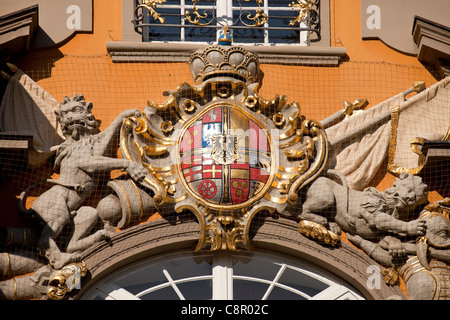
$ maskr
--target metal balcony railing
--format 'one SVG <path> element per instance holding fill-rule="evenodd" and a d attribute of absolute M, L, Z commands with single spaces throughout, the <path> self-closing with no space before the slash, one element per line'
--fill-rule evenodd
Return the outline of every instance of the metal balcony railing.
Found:
<path fill-rule="evenodd" d="M 320 41 L 320 23 L 319 0 L 297 0 L 297 2 L 260 0 L 194 0 L 190 1 L 184 0 L 179 1 L 167 0 L 136 0 L 133 24 L 135 31 L 143 35 L 144 41 L 152 41 L 152 38 L 173 41 L 177 36 L 179 41 L 204 41 L 206 33 L 215 40 L 224 26 L 244 42 L 266 43 L 283 42 L 307 45 L 312 41 Z M 200 35 L 204 35 L 196 38 L 195 35 Z M 188 37 L 187 33 L 192 33 Z"/>

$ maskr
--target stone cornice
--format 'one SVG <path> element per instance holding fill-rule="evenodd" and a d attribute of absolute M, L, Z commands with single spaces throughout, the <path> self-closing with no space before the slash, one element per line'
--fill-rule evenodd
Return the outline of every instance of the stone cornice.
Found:
<path fill-rule="evenodd" d="M 0 51 L 7 50 L 0 55 L 10 56 L 11 55 L 28 51 L 34 34 L 38 27 L 38 5 L 34 5 L 2 16 L 0 18 Z"/>
<path fill-rule="evenodd" d="M 190 55 L 195 51 L 206 47 L 208 45 L 168 43 L 156 43 L 111 41 L 106 43 L 107 50 L 113 61 L 114 62 L 188 62 Z M 346 53 L 345 47 L 315 47 L 293 46 L 242 46 L 247 50 L 257 54 L 261 63 L 276 64 L 305 65 L 330 66 L 337 66 L 342 60 Z"/>
<path fill-rule="evenodd" d="M 450 28 L 447 26 L 441 25 L 432 21 L 416 16 L 413 27 L 412 35 L 418 49 L 418 53 L 417 56 L 419 60 L 436 66 L 439 71 L 442 79 L 450 74 L 449 61 L 450 63 Z"/>

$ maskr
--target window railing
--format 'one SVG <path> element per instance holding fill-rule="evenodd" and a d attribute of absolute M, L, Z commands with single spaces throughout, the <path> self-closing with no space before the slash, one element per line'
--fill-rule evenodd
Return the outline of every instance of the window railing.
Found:
<path fill-rule="evenodd" d="M 278 43 L 307 45 L 311 42 L 320 41 L 320 23 L 319 0 L 303 0 L 291 1 L 281 0 L 274 1 L 266 0 L 135 0 L 135 9 L 133 22 L 135 31 L 142 34 L 143 41 L 190 41 L 211 43 L 217 41 L 225 25 L 230 30 L 235 43 L 274 44 Z"/>

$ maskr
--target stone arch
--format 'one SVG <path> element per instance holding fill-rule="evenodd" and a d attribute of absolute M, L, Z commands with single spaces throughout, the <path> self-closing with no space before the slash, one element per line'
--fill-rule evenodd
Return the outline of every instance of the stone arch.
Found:
<path fill-rule="evenodd" d="M 265 222 L 260 226 L 253 239 L 256 250 L 264 250 L 304 260 L 329 272 L 354 287 L 367 300 L 406 299 L 398 286 L 388 286 L 381 280 L 378 288 L 368 287 L 367 282 L 370 275 L 367 270 L 374 266 L 379 266 L 376 262 L 362 252 L 344 241 L 336 248 L 323 245 L 305 237 L 298 232 L 296 221 L 281 218 L 266 218 Z M 200 235 L 200 228 L 197 222 L 193 220 L 171 223 L 164 219 L 158 219 L 118 232 L 109 242 L 102 242 L 85 251 L 82 258 L 86 262 L 89 272 L 83 279 L 81 289 L 71 294 L 70 299 L 81 299 L 83 295 L 99 281 L 108 275 L 112 274 L 121 268 L 143 259 L 169 252 L 180 250 L 194 250 Z"/>

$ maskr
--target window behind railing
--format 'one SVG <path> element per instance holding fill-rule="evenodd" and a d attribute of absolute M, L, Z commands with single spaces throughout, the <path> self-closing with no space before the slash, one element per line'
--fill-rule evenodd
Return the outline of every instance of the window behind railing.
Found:
<path fill-rule="evenodd" d="M 308 45 L 312 42 L 320 40 L 320 25 L 319 0 L 216 0 L 135 0 L 134 29 L 141 34 L 144 42 L 196 42 L 211 43 L 216 42 L 225 25 L 231 33 L 234 43 L 261 44 L 287 44 Z"/>

